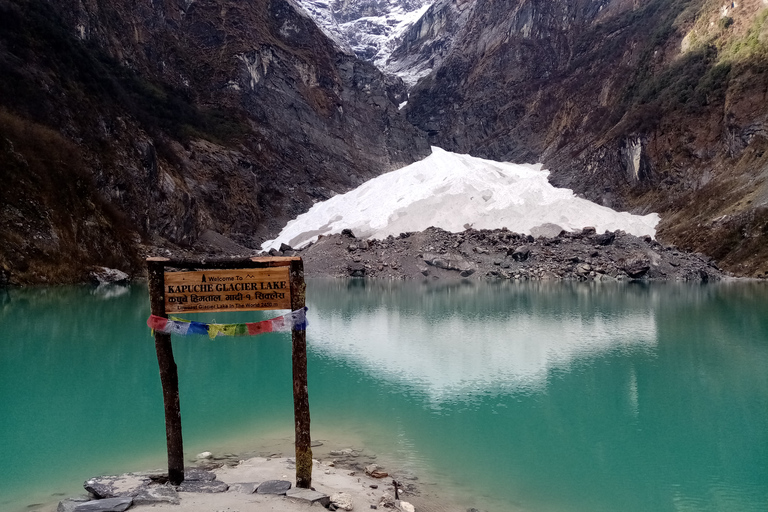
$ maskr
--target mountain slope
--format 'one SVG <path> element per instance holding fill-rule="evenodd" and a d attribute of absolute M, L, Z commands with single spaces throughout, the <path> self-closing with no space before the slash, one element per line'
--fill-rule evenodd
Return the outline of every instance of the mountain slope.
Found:
<path fill-rule="evenodd" d="M 766 2 L 758 0 L 723 5 L 707 0 L 651 0 L 644 2 L 614 0 L 558 2 L 478 0 L 436 69 L 413 89 L 406 111 L 410 121 L 430 134 L 430 142 L 451 151 L 502 160 L 543 162 L 551 171 L 554 185 L 568 187 L 599 203 L 640 213 L 656 211 L 663 215 L 658 234 L 662 240 L 716 257 L 726 268 L 744 276 L 768 274 L 768 30 Z M 433 38 L 411 41 L 410 55 L 433 43 Z M 451 7 L 456 13 L 465 2 L 452 0 Z M 422 34 L 434 27 L 422 26 Z"/>
<path fill-rule="evenodd" d="M 339 50 L 305 15 L 285 0 L 260 0 L 255 2 L 173 1 L 138 4 L 124 0 L 111 2 L 67 0 L 50 4 L 27 0 L 0 0 L 0 113 L 0 155 L 4 184 L 0 215 L 0 265 L 17 282 L 42 280 L 79 281 L 93 265 L 106 265 L 140 272 L 141 255 L 158 248 L 208 250 L 207 241 L 216 240 L 246 253 L 315 201 L 350 189 L 380 173 L 406 165 L 429 154 L 427 140 L 397 112 L 405 91 L 401 82 L 384 76 L 373 66 Z"/>

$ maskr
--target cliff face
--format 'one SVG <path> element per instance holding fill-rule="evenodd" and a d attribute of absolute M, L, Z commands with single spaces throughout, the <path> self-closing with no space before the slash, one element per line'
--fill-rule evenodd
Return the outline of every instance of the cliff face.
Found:
<path fill-rule="evenodd" d="M 447 46 L 439 25 L 461 19 L 455 15 L 425 17 L 404 48 L 392 54 L 428 60 L 432 48 L 437 48 L 437 67 L 413 89 L 407 108 L 408 119 L 430 134 L 430 142 L 449 150 L 502 160 L 543 161 L 553 172 L 551 181 L 611 207 L 642 213 L 657 211 L 663 216 L 658 235 L 665 242 L 712 255 L 725 267 L 741 275 L 766 275 L 768 266 L 768 4 L 763 0 L 723 4 L 704 0 L 613 0 L 554 2 L 539 0 L 477 0 Z M 436 3 L 447 14 L 467 11 L 462 0 Z"/>
<path fill-rule="evenodd" d="M 204 250 L 212 240 L 246 252 L 277 232 L 285 222 L 318 201 L 347 190 L 376 175 L 408 164 L 429 154 L 428 141 L 397 112 L 405 91 L 401 81 L 383 76 L 375 67 L 339 50 L 288 0 L 230 1 L 157 1 L 138 4 L 129 1 L 71 0 L 49 3 L 26 0 L 0 0 L 0 154 L 4 182 L 0 199 L 0 265 L 17 281 L 80 281 L 91 266 L 100 264 L 139 272 L 143 253 L 165 247 Z"/>

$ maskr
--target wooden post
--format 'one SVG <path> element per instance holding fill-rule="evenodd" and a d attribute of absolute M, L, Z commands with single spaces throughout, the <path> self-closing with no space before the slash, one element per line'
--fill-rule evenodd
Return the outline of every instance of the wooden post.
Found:
<path fill-rule="evenodd" d="M 309 489 L 311 485 L 312 459 L 310 427 L 310 417 L 308 393 L 306 335 L 306 330 L 293 330 L 292 331 L 292 359 L 295 431 L 296 487 Z M 297 311 L 305 306 L 305 300 L 306 286 L 304 281 L 303 262 L 299 259 L 290 262 L 291 311 Z"/>
<path fill-rule="evenodd" d="M 168 454 L 168 475 L 171 485 L 179 485 L 184 479 L 184 465 L 179 393 L 177 366 L 174 359 L 170 334 L 155 333 L 155 343 L 162 387 L 165 413 L 167 446 Z M 166 317 L 164 299 L 164 277 L 165 263 L 170 260 L 164 258 L 147 258 L 151 312 L 153 315 Z"/>

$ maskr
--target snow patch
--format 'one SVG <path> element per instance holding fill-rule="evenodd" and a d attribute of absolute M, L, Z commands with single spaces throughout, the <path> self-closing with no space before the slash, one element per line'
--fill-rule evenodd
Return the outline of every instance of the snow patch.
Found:
<path fill-rule="evenodd" d="M 587 226 L 594 226 L 598 232 L 621 230 L 637 236 L 653 236 L 660 217 L 654 213 L 642 216 L 616 211 L 575 196 L 571 190 L 553 187 L 547 180 L 548 172 L 537 165 L 497 162 L 449 152 L 433 146 L 432 154 L 423 160 L 373 179 L 349 192 L 315 204 L 308 212 L 289 222 L 276 239 L 264 243 L 261 248 L 266 251 L 285 243 L 295 248 L 301 248 L 317 240 L 318 236 L 338 233 L 349 227 L 357 237 L 381 239 L 404 232 L 417 232 L 433 226 L 453 232 L 462 232 L 467 224 L 476 229 L 495 229 L 505 227 L 512 231 L 527 234 L 545 224 L 555 224 L 567 230 L 578 230 Z"/>

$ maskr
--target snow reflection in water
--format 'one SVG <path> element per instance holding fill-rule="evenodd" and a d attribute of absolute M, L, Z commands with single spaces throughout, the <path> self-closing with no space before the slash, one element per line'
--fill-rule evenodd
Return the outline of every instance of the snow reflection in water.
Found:
<path fill-rule="evenodd" d="M 656 325 L 653 311 L 647 304 L 631 304 L 631 297 L 622 292 L 620 302 L 614 303 L 605 295 L 616 286 L 574 287 L 566 290 L 564 304 L 562 284 L 550 289 L 551 302 L 546 299 L 548 286 L 539 284 L 514 286 L 491 287 L 460 284 L 439 287 L 407 283 L 370 282 L 348 288 L 349 301 L 338 308 L 324 302 L 347 283 L 321 281 L 312 283 L 309 305 L 316 319 L 312 326 L 312 348 L 331 357 L 344 359 L 381 377 L 419 388 L 434 402 L 464 400 L 489 391 L 530 392 L 545 386 L 549 372 L 554 368 L 566 370 L 576 361 L 614 350 L 648 350 L 656 344 Z M 543 299 L 534 303 L 530 301 L 533 285 Z M 454 305 L 446 311 L 445 299 L 452 294 Z M 609 308 L 595 308 L 599 302 Z M 395 302 L 395 293 L 404 302 Z M 416 310 L 425 305 L 423 313 Z"/>

